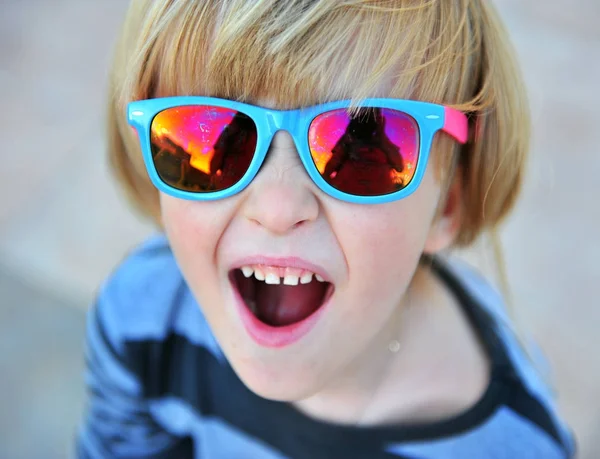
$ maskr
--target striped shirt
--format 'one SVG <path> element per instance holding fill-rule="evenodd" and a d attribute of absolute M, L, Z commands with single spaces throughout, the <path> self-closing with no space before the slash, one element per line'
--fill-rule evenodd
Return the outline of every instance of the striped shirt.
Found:
<path fill-rule="evenodd" d="M 117 269 L 102 287 L 95 303 L 88 313 L 86 359 L 87 408 L 78 433 L 76 451 L 77 458 L 208 458 L 212 459 L 351 458 L 408 458 L 421 459 L 486 458 L 503 459 L 526 458 L 554 459 L 574 457 L 575 444 L 571 433 L 557 414 L 553 395 L 519 345 L 498 294 L 468 266 L 455 260 L 433 260 L 433 269 L 459 300 L 473 326 L 478 332 L 492 362 L 492 371 L 488 387 L 475 405 L 453 418 L 421 425 L 353 427 L 322 422 L 304 415 L 290 404 L 262 399 L 244 386 L 225 358 L 177 266 L 166 239 L 158 235 L 134 251 Z"/>

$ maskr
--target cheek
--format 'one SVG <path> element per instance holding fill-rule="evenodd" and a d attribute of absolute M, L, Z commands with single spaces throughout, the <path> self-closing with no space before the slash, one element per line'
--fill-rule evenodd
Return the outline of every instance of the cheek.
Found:
<path fill-rule="evenodd" d="M 424 239 L 414 219 L 410 218 L 404 213 L 400 213 L 393 209 L 377 209 L 376 211 L 363 213 L 363 218 L 354 220 L 351 224 L 346 226 L 353 229 L 340 236 L 349 267 L 350 277 L 357 286 L 362 286 L 365 292 L 380 298 L 391 297 L 397 300 L 401 297 L 412 277 L 422 251 Z M 393 295 L 389 290 L 397 290 L 397 295 Z M 377 285 L 377 289 L 373 289 L 373 285 Z"/>
<path fill-rule="evenodd" d="M 218 275 L 215 260 L 216 249 L 229 220 L 228 207 L 221 202 L 216 205 L 212 202 L 196 202 L 177 199 L 161 194 L 161 212 L 163 224 L 173 252 L 184 277 L 195 293 L 202 291 L 207 284 L 214 286 Z"/>
<path fill-rule="evenodd" d="M 426 175 L 419 190 L 404 200 L 376 206 L 355 207 L 352 212 L 337 212 L 338 217 L 335 222 L 337 238 L 343 248 L 350 273 L 350 277 L 356 285 L 360 285 L 363 293 L 381 301 L 388 297 L 398 302 L 408 287 L 423 252 L 437 205 L 438 188 L 433 177 Z M 376 284 L 379 288 L 373 289 Z"/>
<path fill-rule="evenodd" d="M 200 256 L 205 257 L 209 252 L 215 238 L 215 228 L 209 223 L 211 218 L 200 218 L 200 215 L 207 213 L 201 211 L 202 203 L 198 203 L 176 199 L 165 195 L 161 195 L 161 210 L 162 222 L 172 247 L 179 259 L 193 258 Z"/>

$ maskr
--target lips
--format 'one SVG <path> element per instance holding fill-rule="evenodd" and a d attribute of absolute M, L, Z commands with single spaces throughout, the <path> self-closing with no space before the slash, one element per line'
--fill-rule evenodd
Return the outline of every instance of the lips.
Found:
<path fill-rule="evenodd" d="M 259 344 L 270 347 L 279 347 L 290 344 L 305 335 L 317 322 L 334 291 L 334 284 L 328 281 L 328 275 L 320 268 L 297 259 L 275 260 L 260 259 L 261 263 L 246 260 L 230 271 L 229 275 L 239 312 L 246 329 L 251 337 Z"/>

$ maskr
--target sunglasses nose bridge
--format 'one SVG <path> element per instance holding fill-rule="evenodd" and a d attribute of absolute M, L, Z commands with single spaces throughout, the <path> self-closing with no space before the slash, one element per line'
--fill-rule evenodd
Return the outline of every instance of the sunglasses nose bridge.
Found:
<path fill-rule="evenodd" d="M 299 110 L 288 110 L 284 111 L 278 110 L 271 110 L 267 113 L 267 117 L 266 117 L 269 130 L 273 134 L 280 130 L 284 130 L 293 135 L 294 133 L 296 124 L 298 120 L 299 114 Z"/>
<path fill-rule="evenodd" d="M 266 114 L 266 118 L 268 127 L 270 132 L 274 133 L 280 129 L 283 123 L 283 114 L 281 111 L 269 110 Z"/>

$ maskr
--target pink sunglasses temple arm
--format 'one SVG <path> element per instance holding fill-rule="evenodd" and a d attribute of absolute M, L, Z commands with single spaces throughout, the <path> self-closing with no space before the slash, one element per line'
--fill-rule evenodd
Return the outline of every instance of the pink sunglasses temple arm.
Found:
<path fill-rule="evenodd" d="M 445 121 L 442 130 L 452 136 L 458 141 L 463 144 L 467 142 L 468 136 L 468 120 L 465 114 L 455 109 L 448 107 L 444 107 L 445 111 Z"/>

